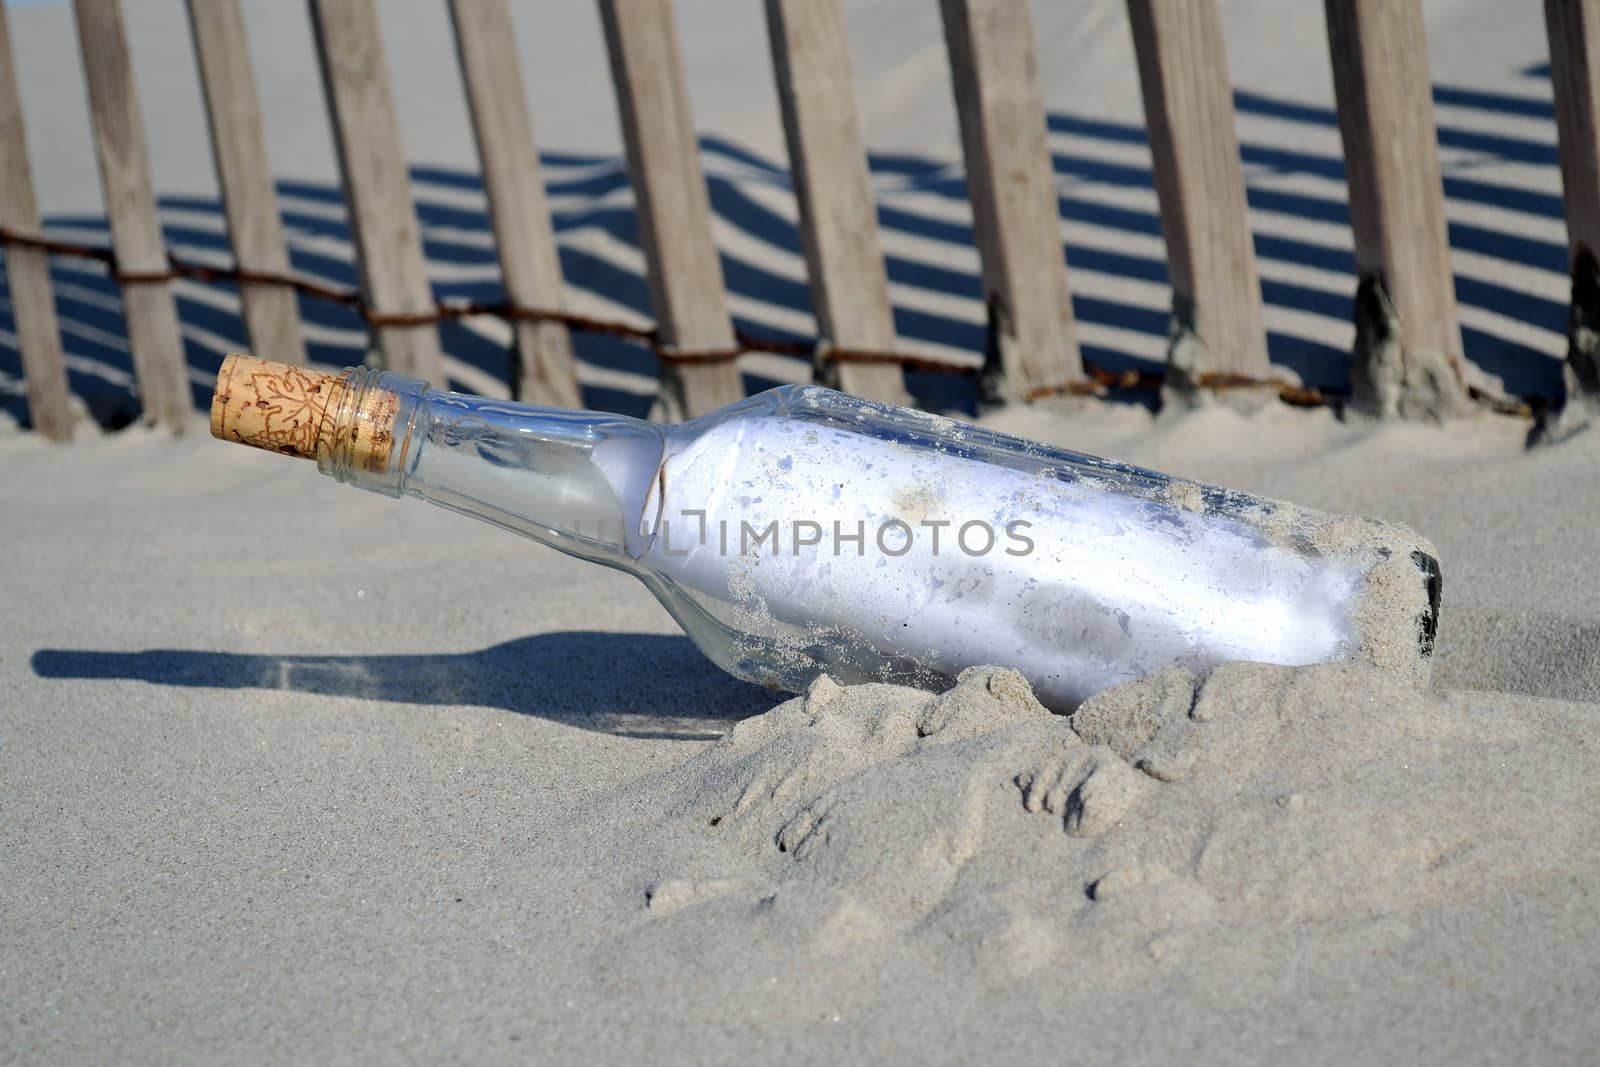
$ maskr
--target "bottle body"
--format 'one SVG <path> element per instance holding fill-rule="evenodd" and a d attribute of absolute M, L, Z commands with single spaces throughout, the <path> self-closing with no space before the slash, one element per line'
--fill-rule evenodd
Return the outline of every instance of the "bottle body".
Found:
<path fill-rule="evenodd" d="M 816 386 L 785 386 L 674 427 L 597 413 L 559 411 L 434 391 L 413 380 L 357 371 L 372 378 L 361 387 L 397 397 L 393 451 L 379 471 L 319 459 L 324 471 L 384 493 L 416 495 L 640 578 L 711 660 L 737 676 L 774 688 L 798 691 L 823 672 L 842 682 L 885 681 L 942 689 L 965 667 L 994 662 L 1021 670 L 1046 706 L 1065 711 L 1105 688 L 1175 664 L 1198 672 L 1233 658 L 1292 665 L 1361 658 L 1425 682 L 1437 606 L 1438 572 L 1429 545 L 1401 526 L 1332 516 L 1043 446 L 930 414 L 868 402 Z"/>

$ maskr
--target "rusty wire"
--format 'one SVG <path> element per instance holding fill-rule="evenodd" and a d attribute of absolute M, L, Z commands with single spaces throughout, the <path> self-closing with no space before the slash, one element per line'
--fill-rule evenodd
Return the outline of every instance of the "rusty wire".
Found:
<path fill-rule="evenodd" d="M 727 362 L 748 351 L 815 359 L 833 363 L 892 364 L 911 370 L 967 377 L 979 377 L 982 368 L 912 353 L 838 348 L 813 340 L 793 341 L 736 331 L 734 348 L 701 351 L 683 350 L 664 342 L 658 324 L 643 325 L 503 301 L 439 300 L 431 310 L 387 311 L 373 308 L 358 289 L 333 285 L 294 273 L 251 270 L 237 266 L 220 267 L 168 255 L 165 271 L 122 271 L 113 248 L 58 240 L 0 226 L 0 244 L 31 248 L 50 254 L 100 262 L 120 285 L 163 283 L 182 278 L 202 282 L 230 282 L 242 285 L 279 285 L 293 290 L 300 295 L 350 308 L 374 329 L 430 325 L 473 316 L 493 316 L 509 321 L 558 323 L 574 331 L 618 337 L 644 346 L 664 362 L 683 364 Z M 1164 373 L 1138 370 L 1113 371 L 1085 359 L 1083 379 L 1029 389 L 1022 396 L 1027 402 L 1062 395 L 1103 396 L 1112 391 L 1158 392 L 1167 381 Z M 1312 387 L 1233 374 L 1210 372 L 1189 376 L 1192 387 L 1218 392 L 1242 389 L 1275 390 L 1280 401 L 1298 407 L 1337 406 L 1343 398 Z"/>

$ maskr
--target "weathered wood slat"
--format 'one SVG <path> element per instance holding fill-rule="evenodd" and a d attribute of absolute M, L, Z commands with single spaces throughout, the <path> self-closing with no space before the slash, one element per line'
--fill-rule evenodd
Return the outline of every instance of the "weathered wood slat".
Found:
<path fill-rule="evenodd" d="M 1377 414 L 1437 418 L 1464 411 L 1468 402 L 1463 376 L 1461 342 L 1451 268 L 1421 0 L 1325 0 L 1360 285 L 1355 310 L 1357 337 L 1352 375 L 1353 405 Z"/>
<path fill-rule="evenodd" d="M 802 242 L 808 269 L 812 301 L 823 341 L 836 348 L 889 352 L 895 345 L 895 331 L 855 95 L 843 14 L 839 0 L 766 0 L 767 19 L 787 143 L 800 213 Z M 854 394 L 890 403 L 906 402 L 902 370 L 894 364 L 844 363 L 835 365 L 837 387 Z"/>
<path fill-rule="evenodd" d="M 1600 142 L 1600 0 L 1544 0 L 1548 36 L 1572 277 L 1572 293 L 1568 327 L 1567 391 L 1600 399 Z"/>
<path fill-rule="evenodd" d="M 731 351 L 736 343 L 727 307 L 723 276 L 711 229 L 709 199 L 694 132 L 671 0 L 599 0 L 617 95 L 652 303 L 663 345 L 685 353 Z M 742 379 L 733 361 L 663 363 L 659 413 L 666 418 L 693 417 L 743 397 Z"/>
<path fill-rule="evenodd" d="M 1057 195 L 1047 138 L 1028 0 L 940 0 L 950 61 L 990 324 L 990 388 L 999 398 L 1015 398 L 1032 390 L 1076 382 L 1083 377 L 1061 236 Z"/>
<path fill-rule="evenodd" d="M 36 431 L 53 440 L 70 440 L 73 431 L 67 379 L 47 255 L 41 250 L 12 245 L 6 248 L 6 282 L 18 338 L 31 422 Z M 0 226 L 28 233 L 38 233 L 40 223 L 29 162 L 17 76 L 4 6 L 0 2 Z"/>
<path fill-rule="evenodd" d="M 1260 288 L 1249 223 L 1223 35 L 1215 0 L 1128 0 L 1174 298 L 1174 320 L 1167 382 L 1181 389 L 1206 372 L 1266 378 L 1270 373 Z"/>
<path fill-rule="evenodd" d="M 239 0 L 189 0 L 188 11 L 206 107 L 217 175 L 235 259 L 243 270 L 286 274 L 290 265 L 266 148 L 260 108 Z M 250 347 L 262 357 L 295 364 L 305 364 L 306 356 L 295 292 L 286 286 L 243 283 L 240 291 Z"/>
<path fill-rule="evenodd" d="M 562 276 L 517 55 L 514 28 L 507 0 L 451 0 L 450 6 L 474 132 L 484 171 L 485 184 L 506 296 L 518 304 L 554 310 L 564 307 Z M 516 364 L 512 385 L 515 397 L 528 402 L 574 408 L 581 406 L 571 339 L 564 324 L 516 321 L 514 327 Z"/>
<path fill-rule="evenodd" d="M 1560 152 L 1563 189 L 1570 248 L 1575 257 L 1583 248 L 1600 254 L 1600 0 L 1544 0 Z"/>
<path fill-rule="evenodd" d="M 309 0 L 326 98 L 337 148 L 364 294 L 379 313 L 430 313 L 436 306 L 427 277 L 417 220 L 374 0 Z M 379 326 L 374 330 L 387 369 L 444 385 L 441 349 L 436 324 Z"/>
<path fill-rule="evenodd" d="M 184 349 L 170 281 L 166 279 L 169 265 L 158 219 L 144 135 L 120 0 L 73 0 L 85 71 L 97 158 L 118 268 L 122 276 L 121 292 L 133 366 L 145 418 L 181 431 L 191 410 Z"/>

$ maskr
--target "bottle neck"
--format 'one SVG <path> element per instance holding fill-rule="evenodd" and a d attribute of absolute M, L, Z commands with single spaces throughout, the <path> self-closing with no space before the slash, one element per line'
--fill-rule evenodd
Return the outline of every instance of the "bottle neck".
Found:
<path fill-rule="evenodd" d="M 642 512 L 661 465 L 665 427 L 614 414 L 538 407 L 431 389 L 424 381 L 355 367 L 342 378 L 343 390 L 329 410 L 333 430 L 322 435 L 330 446 L 318 450 L 318 469 L 338 480 L 390 496 L 411 495 L 480 519 L 583 558 L 629 568 L 648 546 L 648 533 L 641 530 Z"/>
<path fill-rule="evenodd" d="M 347 368 L 330 391 L 332 395 L 323 414 L 315 456 L 319 471 L 339 481 L 396 498 L 404 492 L 404 473 L 425 396 L 432 391 L 425 381 L 361 367 Z"/>

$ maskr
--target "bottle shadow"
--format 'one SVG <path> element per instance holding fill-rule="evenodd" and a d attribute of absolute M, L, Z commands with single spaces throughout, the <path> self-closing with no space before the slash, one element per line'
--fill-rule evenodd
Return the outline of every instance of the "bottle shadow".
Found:
<path fill-rule="evenodd" d="M 282 655 L 157 648 L 131 652 L 47 648 L 34 651 L 30 666 L 38 677 L 65 680 L 132 680 L 162 686 L 271 690 L 414 705 L 487 707 L 546 718 L 597 731 L 635 737 L 706 739 L 719 736 L 741 719 L 767 710 L 788 697 L 730 677 L 711 664 L 685 636 L 659 634 L 565 631 L 515 639 L 473 652 L 383 655 Z"/>

